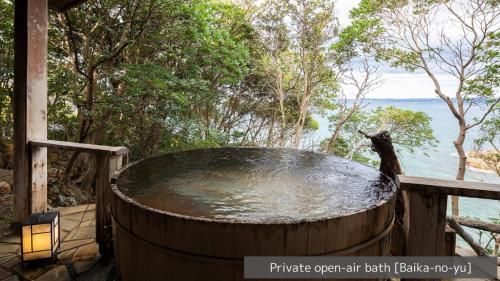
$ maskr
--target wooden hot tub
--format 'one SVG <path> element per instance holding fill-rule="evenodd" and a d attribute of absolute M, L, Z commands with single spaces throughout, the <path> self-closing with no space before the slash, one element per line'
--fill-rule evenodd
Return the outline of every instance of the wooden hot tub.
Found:
<path fill-rule="evenodd" d="M 112 206 L 114 246 L 118 273 L 122 280 L 170 280 L 174 281 L 191 280 L 243 280 L 243 256 L 274 255 L 388 255 L 391 229 L 394 216 L 395 184 L 375 169 L 353 162 L 319 153 L 287 149 L 239 148 L 201 149 L 172 153 L 138 162 L 122 170 L 112 188 Z"/>

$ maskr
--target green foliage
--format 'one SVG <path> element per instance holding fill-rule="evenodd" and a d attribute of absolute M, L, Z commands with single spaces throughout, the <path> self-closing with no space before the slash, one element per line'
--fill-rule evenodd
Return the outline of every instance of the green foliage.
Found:
<path fill-rule="evenodd" d="M 11 103 L 13 95 L 13 63 L 14 59 L 13 44 L 13 4 L 9 1 L 0 1 L 0 145 L 3 139 L 12 137 L 12 119 L 13 121 Z"/>
<path fill-rule="evenodd" d="M 431 118 L 423 112 L 416 112 L 409 110 L 405 110 L 390 106 L 383 108 L 379 107 L 372 112 L 365 121 L 366 125 L 363 126 L 363 130 L 370 132 L 385 130 L 390 132 L 394 143 L 400 147 L 413 153 L 416 148 L 426 146 L 434 147 L 436 145 L 437 141 L 434 136 L 431 126 Z"/>
<path fill-rule="evenodd" d="M 434 136 L 431 126 L 431 118 L 423 112 L 418 112 L 400 109 L 392 106 L 383 107 L 379 107 L 373 110 L 367 111 L 361 111 L 353 115 L 351 119 L 345 123 L 342 129 L 343 134 L 334 144 L 332 153 L 338 156 L 345 157 L 351 157 L 356 160 L 364 163 L 373 164 L 372 160 L 373 158 L 370 148 L 370 143 L 357 131 L 360 130 L 370 133 L 373 133 L 385 130 L 389 132 L 397 150 L 405 150 L 413 153 L 416 148 L 425 147 L 430 148 L 435 147 L 438 141 Z M 335 124 L 338 117 L 334 115 L 329 118 L 331 124 Z M 328 144 L 329 138 L 322 142 L 323 147 Z"/>
<path fill-rule="evenodd" d="M 365 46 L 379 44 L 376 39 L 384 30 L 374 15 L 384 2 L 362 0 L 361 7 L 352 12 L 352 17 L 360 19 L 339 34 L 331 0 L 278 1 L 268 13 L 230 1 L 202 0 L 168 0 L 146 1 L 120 0 L 98 0 L 87 2 L 68 12 L 68 18 L 62 13 L 51 12 L 49 31 L 49 138 L 127 146 L 132 150 L 131 159 L 139 159 L 167 151 L 187 148 L 229 145 L 276 145 L 276 138 L 290 136 L 298 120 L 302 120 L 305 133 L 320 128 L 312 114 L 337 109 L 336 96 L 341 86 L 335 75 L 335 66 L 350 61 L 359 54 L 369 52 Z M 433 133 L 428 130 L 429 120 L 424 115 L 390 109 L 356 114 L 346 125 L 334 148 L 337 155 L 347 156 L 360 139 L 356 131 L 358 127 L 373 130 L 387 127 L 392 130 L 403 148 L 409 149 L 428 143 Z M 13 6 L 9 1 L 0 1 L 0 126 L 0 139 L 10 138 L 12 131 L 12 111 L 10 106 L 12 94 L 13 62 Z M 352 158 L 364 162 L 370 162 L 364 150 L 354 152 Z M 279 78 L 282 97 L 276 92 Z M 406 137 L 409 132 L 414 138 Z"/>
<path fill-rule="evenodd" d="M 467 94 L 466 98 L 470 101 L 478 98 L 487 103 L 490 104 L 498 98 L 498 90 L 500 86 L 500 32 L 493 33 L 490 33 L 485 42 L 485 44 L 479 47 L 480 54 L 478 57 L 478 61 L 484 65 L 484 68 L 480 74 L 471 79 L 467 80 L 463 91 Z"/>
<path fill-rule="evenodd" d="M 99 0 L 94 3 L 86 2 L 78 9 L 73 9 L 68 13 L 73 35 L 69 32 L 70 28 L 63 14 L 51 13 L 49 51 L 49 136 L 56 139 L 81 140 L 83 131 L 88 131 L 83 139 L 111 145 L 125 145 L 131 148 L 133 158 L 142 158 L 165 151 L 187 147 L 224 145 L 231 141 L 231 130 L 237 130 L 241 124 L 232 120 L 242 114 L 261 114 L 261 108 L 255 100 L 262 78 L 256 68 L 259 47 L 253 27 L 247 20 L 244 8 L 228 2 L 201 0 L 186 1 L 176 0 L 165 0 L 153 1 L 151 7 L 147 2 L 108 0 Z M 90 77 L 94 78 L 93 90 L 89 93 Z M 95 16 L 89 17 L 89 12 Z"/>
<path fill-rule="evenodd" d="M 490 169 L 494 171 L 500 176 L 500 109 L 498 105 L 494 112 L 490 118 L 484 121 L 481 125 L 479 129 L 480 134 L 479 134 L 478 138 L 474 140 L 474 144 L 475 156 L 481 159 L 487 164 Z"/>
<path fill-rule="evenodd" d="M 475 140 L 475 144 L 480 147 L 487 143 L 489 144 L 497 150 L 499 150 L 500 138 L 500 116 L 498 116 L 500 108 L 497 108 L 496 112 L 488 119 L 483 122 L 479 130 L 481 132 L 479 137 Z"/>

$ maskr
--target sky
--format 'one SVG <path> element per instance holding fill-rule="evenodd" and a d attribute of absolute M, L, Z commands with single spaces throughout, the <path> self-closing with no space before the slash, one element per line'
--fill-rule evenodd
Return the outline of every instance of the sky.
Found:
<path fill-rule="evenodd" d="M 386 98 L 395 99 L 420 98 L 437 98 L 437 95 L 435 94 L 433 84 L 429 77 L 424 73 L 420 72 L 416 73 L 410 73 L 402 69 L 392 69 L 386 66 L 383 66 L 379 68 L 382 75 L 382 82 L 380 86 L 367 94 L 367 98 L 371 98 L 382 99 Z M 357 6 L 360 0 L 337 0 L 336 7 L 337 16 L 341 26 L 345 27 L 350 23 L 349 16 L 349 11 L 356 6 Z M 454 77 L 448 74 L 443 74 L 438 76 L 444 93 L 452 96 L 453 95 L 456 84 Z M 351 95 L 348 90 L 347 95 L 353 97 Z"/>

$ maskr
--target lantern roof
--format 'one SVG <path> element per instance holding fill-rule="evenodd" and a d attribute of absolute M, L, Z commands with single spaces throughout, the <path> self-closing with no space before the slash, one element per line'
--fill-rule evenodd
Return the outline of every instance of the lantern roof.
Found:
<path fill-rule="evenodd" d="M 25 225 L 41 224 L 48 223 L 52 222 L 59 214 L 58 212 L 46 212 L 42 213 L 34 214 L 27 218 L 24 224 Z"/>
<path fill-rule="evenodd" d="M 50 8 L 59 11 L 64 11 L 69 9 L 82 3 L 86 1 L 87 0 L 48 0 L 48 4 Z"/>

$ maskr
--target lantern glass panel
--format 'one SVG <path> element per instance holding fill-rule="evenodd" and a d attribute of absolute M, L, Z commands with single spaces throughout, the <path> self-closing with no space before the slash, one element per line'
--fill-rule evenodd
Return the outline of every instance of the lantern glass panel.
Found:
<path fill-rule="evenodd" d="M 22 243 L 23 247 L 22 251 L 23 253 L 32 252 L 31 235 L 31 226 L 23 226 L 22 229 Z"/>
<path fill-rule="evenodd" d="M 52 254 L 50 250 L 45 250 L 47 251 L 35 252 L 24 254 L 23 260 L 26 261 L 35 260 L 44 259 L 52 257 Z"/>
<path fill-rule="evenodd" d="M 35 234 L 32 235 L 33 251 L 40 251 L 49 250 L 52 248 L 51 241 L 51 234 L 52 233 L 48 232 L 47 233 L 43 233 Z"/>
<path fill-rule="evenodd" d="M 55 251 L 59 242 L 59 226 L 58 219 L 57 217 L 53 228 L 53 241 L 54 251 Z"/>
<path fill-rule="evenodd" d="M 39 224 L 37 225 L 33 225 L 32 228 L 32 232 L 33 234 L 40 233 L 50 233 L 51 229 L 51 224 Z"/>

